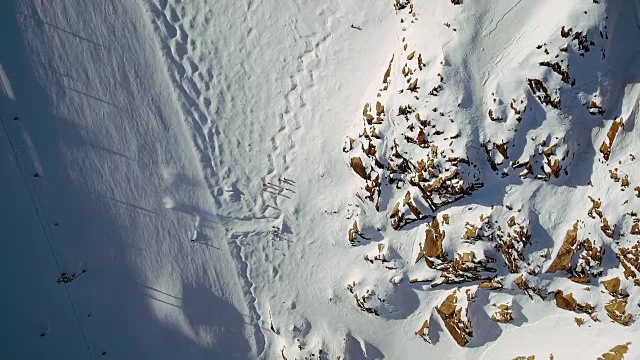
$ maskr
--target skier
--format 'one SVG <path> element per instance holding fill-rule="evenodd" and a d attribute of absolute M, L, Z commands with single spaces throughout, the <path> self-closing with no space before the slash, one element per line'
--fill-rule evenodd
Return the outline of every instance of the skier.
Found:
<path fill-rule="evenodd" d="M 291 186 L 295 186 L 295 181 L 294 181 L 291 179 L 285 178 L 287 177 L 283 177 L 278 179 L 279 182 L 283 182 L 287 185 Z"/>
<path fill-rule="evenodd" d="M 82 274 L 86 272 L 86 270 L 84 269 L 79 273 L 77 274 L 73 273 L 70 275 L 67 274 L 63 272 L 57 280 L 56 282 L 59 283 L 70 283 Z"/>
<path fill-rule="evenodd" d="M 69 283 L 71 280 L 71 276 L 70 276 L 63 272 L 57 280 L 56 282 L 59 283 Z M 72 276 L 74 275 L 76 274 L 72 274 Z"/>
<path fill-rule="evenodd" d="M 278 239 L 280 234 L 280 230 L 275 226 L 272 226 L 271 234 L 273 239 L 276 240 Z"/>

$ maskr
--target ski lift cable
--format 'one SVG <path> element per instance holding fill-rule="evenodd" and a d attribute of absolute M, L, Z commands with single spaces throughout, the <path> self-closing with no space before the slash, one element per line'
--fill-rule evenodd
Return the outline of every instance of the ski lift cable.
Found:
<path fill-rule="evenodd" d="M 59 262 L 55 254 L 51 241 L 43 223 L 42 217 L 36 203 L 28 183 L 22 166 L 6 126 L 4 119 L 0 116 L 0 122 L 4 131 L 20 172 L 31 201 L 36 213 L 37 217 L 50 250 L 55 262 L 58 272 L 62 272 Z M 78 313 L 66 283 L 64 287 L 71 306 L 88 352 L 89 358 L 93 360 L 93 356 L 85 332 L 79 319 Z"/>
<path fill-rule="evenodd" d="M 48 230 L 51 238 L 50 244 L 53 252 L 61 265 L 58 269 L 60 273 L 64 272 L 68 272 L 68 268 L 64 260 L 62 253 L 56 245 L 56 239 L 55 233 L 51 227 L 51 223 L 47 217 L 45 208 L 37 187 L 33 185 L 33 192 L 31 195 L 32 199 L 35 204 L 40 204 L 41 211 L 39 214 L 42 219 L 41 224 L 44 224 Z M 16 160 L 19 165 L 21 159 L 23 164 L 27 164 L 28 162 L 25 158 L 22 152 L 26 151 L 26 149 L 16 149 L 14 152 L 14 156 L 18 156 L 21 158 Z M 25 131 L 21 123 L 20 126 L 20 130 Z M 46 181 L 40 184 L 46 186 Z M 46 194 L 46 187 L 44 191 Z"/>

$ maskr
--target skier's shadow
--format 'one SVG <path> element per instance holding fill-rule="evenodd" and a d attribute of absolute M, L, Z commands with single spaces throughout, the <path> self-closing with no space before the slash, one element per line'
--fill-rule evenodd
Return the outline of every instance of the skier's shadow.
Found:
<path fill-rule="evenodd" d="M 213 352 L 224 358 L 231 353 L 234 357 L 249 358 L 250 345 L 244 334 L 245 325 L 258 326 L 249 316 L 242 314 L 231 304 L 212 292 L 204 279 L 202 282 L 183 282 L 182 301 L 182 311 L 191 328 L 198 334 L 205 336 L 209 334 L 216 334 Z"/>

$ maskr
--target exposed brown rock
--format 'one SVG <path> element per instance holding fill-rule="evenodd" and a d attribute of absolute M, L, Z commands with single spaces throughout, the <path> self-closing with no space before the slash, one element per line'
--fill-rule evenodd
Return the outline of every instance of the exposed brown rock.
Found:
<path fill-rule="evenodd" d="M 541 104 L 550 106 L 559 110 L 561 102 L 560 98 L 552 98 L 549 94 L 548 90 L 542 81 L 534 78 L 535 79 L 527 79 L 528 84 L 531 91 Z"/>
<path fill-rule="evenodd" d="M 504 143 L 499 143 L 501 144 L 494 143 L 495 149 L 501 154 L 504 159 L 508 159 L 509 158 L 507 152 L 507 144 L 506 142 Z"/>
<path fill-rule="evenodd" d="M 577 308 L 577 302 L 571 293 L 565 295 L 562 290 L 557 290 L 555 294 L 555 298 L 556 306 L 559 308 L 570 311 L 575 311 Z"/>
<path fill-rule="evenodd" d="M 431 343 L 431 340 L 428 333 L 429 323 L 429 319 L 426 319 L 420 328 L 416 331 L 416 335 L 417 335 L 421 336 L 424 340 L 430 343 Z"/>
<path fill-rule="evenodd" d="M 607 280 L 602 281 L 602 284 L 609 293 L 613 296 L 618 296 L 622 295 L 622 292 L 620 286 L 621 286 L 621 282 L 619 277 L 614 277 L 614 278 Z"/>
<path fill-rule="evenodd" d="M 383 86 L 382 90 L 387 90 L 389 85 L 389 80 L 391 72 L 392 63 L 393 63 L 394 56 L 392 56 L 392 58 L 389 63 L 387 70 L 386 70 L 383 78 L 383 82 L 384 86 Z"/>
<path fill-rule="evenodd" d="M 418 78 L 417 78 L 412 82 L 411 82 L 407 88 L 407 90 L 413 92 L 417 92 L 417 91 L 420 87 L 419 88 L 417 84 L 418 82 Z"/>
<path fill-rule="evenodd" d="M 555 272 L 559 270 L 569 271 L 571 268 L 571 260 L 575 252 L 575 245 L 577 241 L 577 237 L 578 227 L 579 223 L 576 221 L 571 229 L 567 231 L 563 242 L 556 256 L 551 265 L 546 272 L 551 273 Z"/>
<path fill-rule="evenodd" d="M 385 111 L 384 105 L 378 101 L 376 103 L 376 115 L 379 117 L 383 115 L 384 115 Z"/>
<path fill-rule="evenodd" d="M 602 219 L 603 223 L 601 229 L 606 236 L 612 239 L 613 239 L 614 235 L 614 230 L 610 225 L 607 219 L 605 218 Z"/>
<path fill-rule="evenodd" d="M 365 154 L 366 155 L 371 158 L 376 159 L 375 154 L 376 156 L 377 151 L 377 149 L 376 147 L 370 139 L 368 145 L 366 149 L 364 148 L 364 144 L 361 144 L 361 148 Z"/>
<path fill-rule="evenodd" d="M 590 46 L 588 45 L 595 45 L 594 41 L 589 42 L 588 38 L 588 34 L 585 30 L 584 35 L 583 32 L 577 31 L 579 32 L 575 32 L 572 39 L 577 41 L 578 45 L 578 48 L 582 56 L 585 53 L 590 51 Z"/>
<path fill-rule="evenodd" d="M 465 346 L 473 335 L 470 322 L 466 318 L 466 313 L 469 309 L 457 308 L 457 289 L 447 297 L 440 305 L 435 308 L 437 313 L 439 314 L 444 323 L 446 328 L 458 345 L 462 347 Z M 465 314 L 463 316 L 463 309 Z"/>
<path fill-rule="evenodd" d="M 601 355 L 597 360 L 622 360 L 624 359 L 624 355 L 628 352 L 629 348 L 629 345 L 631 345 L 631 342 L 627 342 L 627 343 L 620 345 L 615 346 L 607 352 Z"/>
<path fill-rule="evenodd" d="M 595 307 L 589 303 L 582 304 L 578 303 L 577 306 L 578 310 L 591 315 L 595 311 Z"/>
<path fill-rule="evenodd" d="M 537 295 L 542 299 L 544 300 L 546 296 L 541 289 L 538 289 L 534 287 L 530 286 L 524 277 L 524 274 L 521 274 L 520 276 L 515 279 L 514 279 L 513 283 L 521 289 L 532 299 L 533 299 L 533 297 L 531 293 L 532 292 Z"/>
<path fill-rule="evenodd" d="M 558 178 L 559 176 L 561 167 L 560 166 L 560 161 L 559 159 L 555 159 L 552 163 L 548 158 L 547 163 L 548 161 L 548 165 L 551 170 L 551 174 L 553 174 L 555 178 Z M 547 174 L 547 178 L 550 178 L 550 174 L 548 172 Z"/>
<path fill-rule="evenodd" d="M 347 153 L 353 149 L 353 144 L 355 141 L 356 140 L 348 136 L 347 141 L 343 147 L 343 152 Z"/>
<path fill-rule="evenodd" d="M 514 114 L 516 115 L 516 119 L 519 123 L 522 119 L 522 114 L 524 111 L 517 108 L 515 104 L 515 100 L 510 103 L 510 107 L 514 112 Z"/>
<path fill-rule="evenodd" d="M 588 111 L 593 115 L 600 115 L 604 114 L 604 109 L 598 105 L 595 101 L 591 101 L 587 106 Z"/>
<path fill-rule="evenodd" d="M 499 304 L 498 306 L 498 310 L 494 313 L 491 316 L 491 320 L 495 322 L 506 323 L 507 323 L 513 319 L 512 312 L 509 305 L 507 304 Z"/>
<path fill-rule="evenodd" d="M 368 289 L 360 296 L 355 290 L 356 284 L 354 280 L 351 284 L 347 284 L 347 288 L 350 293 L 353 294 L 355 300 L 358 307 L 363 311 L 374 314 L 374 315 L 378 315 L 378 311 L 372 307 L 367 306 L 366 300 L 372 296 L 372 292 Z"/>
<path fill-rule="evenodd" d="M 627 326 L 632 316 L 632 313 L 626 313 L 627 299 L 626 297 L 621 297 L 619 298 L 614 298 L 606 305 L 604 307 L 609 317 L 614 321 L 622 325 Z"/>
<path fill-rule="evenodd" d="M 438 96 L 440 91 L 444 90 L 443 89 L 443 86 L 440 84 L 439 84 L 435 86 L 430 90 L 429 95 L 434 96 Z"/>
<path fill-rule="evenodd" d="M 415 262 L 417 262 L 424 257 L 426 258 L 428 264 L 432 261 L 427 258 L 432 257 L 439 259 L 444 260 L 444 254 L 442 244 L 445 234 L 444 230 L 440 230 L 440 225 L 436 216 L 431 223 L 432 224 L 427 225 L 427 228 L 425 232 L 425 240 L 423 245 Z"/>
<path fill-rule="evenodd" d="M 396 11 L 404 9 L 408 6 L 411 2 L 407 0 L 395 0 L 394 7 Z"/>
<path fill-rule="evenodd" d="M 408 206 L 411 212 L 416 218 L 420 218 L 421 214 L 421 213 L 417 207 L 416 207 L 411 198 L 411 192 L 407 191 L 404 198 L 403 202 L 403 206 Z"/>
<path fill-rule="evenodd" d="M 378 212 L 379 210 L 379 203 L 381 192 L 381 187 L 380 174 L 376 174 L 374 178 L 367 182 L 364 188 L 368 195 L 364 197 L 370 201 L 375 203 L 375 207 Z"/>
<path fill-rule="evenodd" d="M 465 231 L 463 235 L 463 239 L 465 240 L 469 240 L 478 238 L 478 226 L 475 225 L 468 222 L 466 222 L 465 225 Z"/>
<path fill-rule="evenodd" d="M 631 278 L 636 279 L 636 271 L 640 273 L 640 241 L 639 241 L 630 248 L 624 247 L 619 248 L 620 254 L 619 258 L 624 270 L 624 275 L 627 280 Z"/>
<path fill-rule="evenodd" d="M 398 109 L 398 115 L 407 115 L 412 113 L 413 111 L 413 109 L 408 105 L 405 106 L 401 105 L 400 105 Z"/>
<path fill-rule="evenodd" d="M 538 176 L 541 178 L 546 180 L 550 179 L 551 175 L 553 174 L 555 178 L 559 178 L 561 168 L 560 163 L 560 159 L 556 158 L 552 159 L 554 151 L 557 145 L 556 143 L 543 151 L 544 161 L 548 168 L 549 168 L 550 172 L 545 169 L 544 171 L 546 176 Z"/>
<path fill-rule="evenodd" d="M 502 120 L 502 118 L 494 116 L 494 112 L 493 109 L 489 109 L 488 112 L 489 119 L 492 121 L 498 121 Z"/>
<path fill-rule="evenodd" d="M 352 228 L 350 228 L 348 232 L 349 242 L 353 245 L 355 244 L 355 240 L 357 235 L 359 235 L 360 232 L 358 227 L 357 220 L 354 220 L 354 222 L 352 226 Z"/>
<path fill-rule="evenodd" d="M 625 175 L 623 179 L 622 178 L 621 187 L 623 189 L 625 189 L 630 186 L 630 181 L 628 175 Z"/>
<path fill-rule="evenodd" d="M 509 230 L 505 236 L 503 232 L 499 231 L 495 232 L 498 242 L 498 248 L 503 255 L 511 273 L 518 273 L 520 269 L 520 264 L 524 259 L 523 250 L 528 244 L 531 237 L 525 225 L 515 223 L 515 217 L 514 220 L 514 225 Z"/>
<path fill-rule="evenodd" d="M 410 191 L 407 190 L 401 204 L 398 200 L 389 215 L 391 221 L 392 229 L 397 230 L 409 223 L 423 218 L 421 213 L 413 201 L 411 195 Z M 409 209 L 413 217 L 408 216 L 405 212 L 406 209 Z"/>
<path fill-rule="evenodd" d="M 534 171 L 531 163 L 530 161 L 526 161 L 521 163 L 516 161 L 512 166 L 514 168 L 525 167 L 525 169 L 518 175 L 522 178 L 525 178 Z"/>
<path fill-rule="evenodd" d="M 623 125 L 623 119 L 621 118 L 613 121 L 609 130 L 607 134 L 607 138 L 603 142 L 599 150 L 602 154 L 605 160 L 609 160 L 614 140 L 620 129 Z"/>
<path fill-rule="evenodd" d="M 572 271 L 572 275 L 571 280 L 578 283 L 587 283 L 591 281 L 591 276 L 598 277 L 602 274 L 602 269 L 600 266 L 602 263 L 603 250 L 602 246 L 596 246 L 596 242 L 587 238 L 579 242 L 578 241 L 577 250 L 583 249 L 576 265 Z"/>
<path fill-rule="evenodd" d="M 374 116 L 370 114 L 370 105 L 371 104 L 367 103 L 364 105 L 363 112 L 363 116 L 369 126 L 373 124 Z"/>
<path fill-rule="evenodd" d="M 378 242 L 377 247 L 378 253 L 371 257 L 368 254 L 364 256 L 364 259 L 368 262 L 372 264 L 375 262 L 373 261 L 379 261 L 384 264 L 390 262 L 387 258 L 387 252 L 384 251 L 384 244 Z M 384 265 L 385 268 L 390 269 L 394 269 L 394 267 L 390 265 Z"/>
<path fill-rule="evenodd" d="M 615 182 L 619 182 L 620 180 L 620 178 L 618 172 L 618 168 L 616 168 L 612 170 L 609 170 L 610 176 L 611 179 Z"/>
<path fill-rule="evenodd" d="M 577 283 L 584 284 L 589 283 L 591 280 L 591 278 L 589 274 L 575 274 L 570 277 L 570 280 Z"/>
<path fill-rule="evenodd" d="M 351 167 L 355 173 L 359 175 L 362 179 L 368 180 L 370 179 L 370 175 L 366 172 L 362 159 L 359 157 L 352 157 L 351 160 Z"/>
<path fill-rule="evenodd" d="M 569 74 L 567 70 L 563 69 L 560 63 L 556 62 L 553 63 L 548 61 L 544 61 L 539 63 L 540 66 L 543 66 L 551 68 L 554 72 L 560 75 L 563 82 L 568 84 L 569 82 Z"/>
<path fill-rule="evenodd" d="M 595 219 L 594 212 L 599 218 L 603 218 L 603 214 L 601 210 L 600 211 L 601 203 L 600 199 L 597 200 L 589 196 L 590 201 L 591 199 L 592 205 L 588 212 L 588 216 Z"/>
<path fill-rule="evenodd" d="M 419 132 L 416 139 L 416 144 L 421 147 L 428 147 L 428 141 L 427 141 L 425 132 L 423 128 L 420 128 Z"/>
<path fill-rule="evenodd" d="M 488 281 L 481 282 L 478 286 L 479 289 L 498 290 L 502 289 L 504 287 L 503 286 L 499 279 L 495 278 L 492 279 Z"/>
<path fill-rule="evenodd" d="M 471 251 L 470 252 L 458 253 L 453 261 L 446 261 L 436 264 L 433 262 L 427 262 L 427 265 L 441 271 L 440 278 L 430 284 L 434 288 L 443 284 L 456 284 L 479 280 L 489 280 L 490 278 L 482 274 L 482 272 L 495 272 L 496 270 L 487 265 L 496 260 L 488 258 L 477 260 L 475 256 L 475 252 Z"/>
<path fill-rule="evenodd" d="M 404 215 L 400 213 L 400 202 L 396 202 L 396 203 L 390 213 L 390 218 L 392 218 L 393 219 L 392 224 L 393 229 L 396 230 L 399 228 L 401 220 L 400 217 L 403 217 Z"/>
<path fill-rule="evenodd" d="M 633 222 L 630 232 L 633 235 L 640 235 L 640 218 L 635 218 L 634 217 Z"/>

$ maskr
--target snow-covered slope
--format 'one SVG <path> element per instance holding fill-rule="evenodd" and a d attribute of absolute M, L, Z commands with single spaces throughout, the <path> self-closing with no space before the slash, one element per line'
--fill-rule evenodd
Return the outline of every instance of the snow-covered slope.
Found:
<path fill-rule="evenodd" d="M 597 358 L 611 350 L 632 359 L 639 356 L 640 248 L 638 131 L 636 127 L 640 97 L 640 1 L 443 1 L 209 1 L 147 0 L 114 2 L 17 0 L 1 2 L 0 117 L 2 124 L 2 232 L 5 275 L 1 358 L 227 359 L 380 358 L 494 359 L 535 358 Z M 55 283 L 62 272 L 81 274 L 68 283 Z"/>

